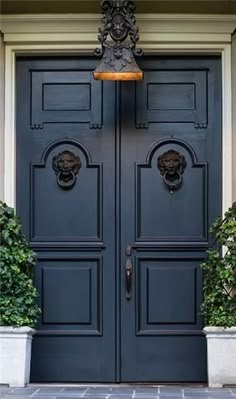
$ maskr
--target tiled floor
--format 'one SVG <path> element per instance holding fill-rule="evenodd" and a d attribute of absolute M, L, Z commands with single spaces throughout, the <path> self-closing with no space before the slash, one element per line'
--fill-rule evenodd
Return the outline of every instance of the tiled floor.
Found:
<path fill-rule="evenodd" d="M 9 399 L 27 399 L 31 398 L 36 399 L 74 399 L 78 398 L 101 399 L 236 399 L 236 388 L 232 388 L 212 389 L 204 387 L 172 386 L 123 385 L 78 385 L 74 386 L 40 385 L 31 385 L 25 388 L 14 388 L 0 387 L 0 398 Z"/>

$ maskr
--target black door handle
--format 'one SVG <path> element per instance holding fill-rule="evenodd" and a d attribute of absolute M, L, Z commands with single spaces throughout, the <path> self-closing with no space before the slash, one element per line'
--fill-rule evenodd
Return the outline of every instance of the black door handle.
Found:
<path fill-rule="evenodd" d="M 133 267 L 131 259 L 132 252 L 132 248 L 129 244 L 126 249 L 126 258 L 125 269 L 126 287 L 126 299 L 129 301 L 131 299 L 132 283 L 132 277 Z"/>

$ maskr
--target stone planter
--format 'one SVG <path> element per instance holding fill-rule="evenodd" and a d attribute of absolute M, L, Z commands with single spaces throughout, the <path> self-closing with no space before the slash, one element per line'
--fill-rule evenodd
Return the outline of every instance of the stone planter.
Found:
<path fill-rule="evenodd" d="M 208 370 L 208 383 L 210 387 L 221 387 L 225 385 L 236 385 L 236 327 L 227 328 L 219 327 L 205 327 L 203 331 L 206 335 L 207 341 L 207 348 Z"/>
<path fill-rule="evenodd" d="M 0 366 L 0 384 L 7 384 L 12 387 L 24 387 L 29 383 L 30 371 L 31 351 L 32 337 L 35 332 L 32 328 L 26 327 L 21 327 L 17 328 L 11 327 L 4 327 L 0 326 L 0 355 L 1 359 Z"/>

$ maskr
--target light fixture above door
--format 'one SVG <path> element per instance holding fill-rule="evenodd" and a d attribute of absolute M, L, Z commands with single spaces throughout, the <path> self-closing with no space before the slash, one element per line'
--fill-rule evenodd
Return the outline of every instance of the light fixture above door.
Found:
<path fill-rule="evenodd" d="M 141 56 L 144 52 L 140 49 L 136 49 L 136 44 L 139 39 L 139 29 L 135 26 L 136 20 L 134 13 L 136 8 L 134 2 L 130 0 L 103 0 L 101 3 L 101 7 L 103 15 L 102 20 L 102 28 L 99 28 L 99 32 L 98 39 L 101 44 L 101 48 L 96 48 L 95 55 L 102 56 L 101 62 L 93 73 L 94 79 L 101 80 L 143 80 L 143 72 L 136 63 L 135 56 Z"/>

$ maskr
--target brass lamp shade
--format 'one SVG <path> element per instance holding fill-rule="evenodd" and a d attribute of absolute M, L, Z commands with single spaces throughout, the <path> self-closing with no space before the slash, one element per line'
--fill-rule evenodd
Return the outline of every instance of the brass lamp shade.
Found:
<path fill-rule="evenodd" d="M 105 72 L 98 72 L 94 71 L 93 75 L 95 80 L 103 80 L 122 81 L 130 81 L 134 80 L 135 81 L 139 80 L 143 80 L 143 73 L 142 71 L 138 72 L 118 72 L 118 73 L 113 71 Z"/>
<path fill-rule="evenodd" d="M 118 51 L 120 51 L 120 57 L 116 58 L 114 54 L 118 50 L 115 48 L 106 48 L 102 59 L 100 63 L 96 69 L 93 73 L 94 79 L 99 80 L 127 81 L 130 80 L 143 80 L 143 73 L 138 66 L 132 53 L 131 49 L 127 48 L 122 48 Z"/>
<path fill-rule="evenodd" d="M 93 73 L 94 79 L 99 80 L 116 80 L 120 81 L 137 80 L 143 80 L 143 73 L 136 63 L 135 57 L 143 54 L 142 49 L 136 49 L 136 44 L 139 39 L 139 30 L 135 25 L 136 21 L 134 13 L 136 7 L 132 0 L 102 0 L 101 5 L 103 14 L 102 23 L 102 28 L 99 28 L 99 32 L 98 39 L 101 44 L 101 48 L 98 48 L 94 51 L 96 56 L 102 57 L 101 62 Z"/>

